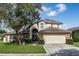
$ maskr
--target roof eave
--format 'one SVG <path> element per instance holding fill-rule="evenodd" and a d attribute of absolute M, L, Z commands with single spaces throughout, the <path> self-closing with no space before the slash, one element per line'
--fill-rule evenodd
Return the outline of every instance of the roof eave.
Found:
<path fill-rule="evenodd" d="M 70 32 L 45 32 L 44 33 L 43 31 L 38 33 L 42 34 L 70 34 Z"/>

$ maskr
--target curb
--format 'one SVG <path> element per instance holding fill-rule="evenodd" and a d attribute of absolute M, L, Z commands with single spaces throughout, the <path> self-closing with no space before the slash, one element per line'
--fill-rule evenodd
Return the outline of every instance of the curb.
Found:
<path fill-rule="evenodd" d="M 0 56 L 47 56 L 47 54 L 0 54 Z"/>

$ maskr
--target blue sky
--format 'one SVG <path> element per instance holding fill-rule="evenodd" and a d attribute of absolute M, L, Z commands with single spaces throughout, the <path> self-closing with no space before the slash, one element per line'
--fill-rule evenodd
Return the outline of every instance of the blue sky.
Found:
<path fill-rule="evenodd" d="M 64 3 L 66 4 L 60 3 L 44 3 L 46 4 L 42 4 L 42 9 L 45 11 L 41 12 L 40 10 L 40 15 L 41 19 L 45 19 L 46 18 L 55 20 L 63 22 L 63 24 L 62 28 L 67 29 L 72 27 L 76 27 L 79 26 L 79 3 Z"/>

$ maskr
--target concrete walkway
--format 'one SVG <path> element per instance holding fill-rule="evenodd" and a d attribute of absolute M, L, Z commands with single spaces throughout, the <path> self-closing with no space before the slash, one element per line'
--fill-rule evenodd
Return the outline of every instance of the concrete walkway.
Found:
<path fill-rule="evenodd" d="M 63 44 L 47 44 L 45 45 L 44 46 L 44 47 L 48 55 L 55 56 L 79 56 L 79 48 L 71 45 Z"/>

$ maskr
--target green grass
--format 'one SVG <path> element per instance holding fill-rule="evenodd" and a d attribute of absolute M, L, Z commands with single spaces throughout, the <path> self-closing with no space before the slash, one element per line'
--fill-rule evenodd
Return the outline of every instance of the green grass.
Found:
<path fill-rule="evenodd" d="M 17 46 L 16 44 L 6 44 L 0 43 L 0 53 L 45 53 L 45 51 L 42 45 L 35 45 L 35 46 L 31 44 L 25 45 L 21 45 Z"/>
<path fill-rule="evenodd" d="M 73 42 L 73 45 L 79 47 L 79 42 Z"/>

